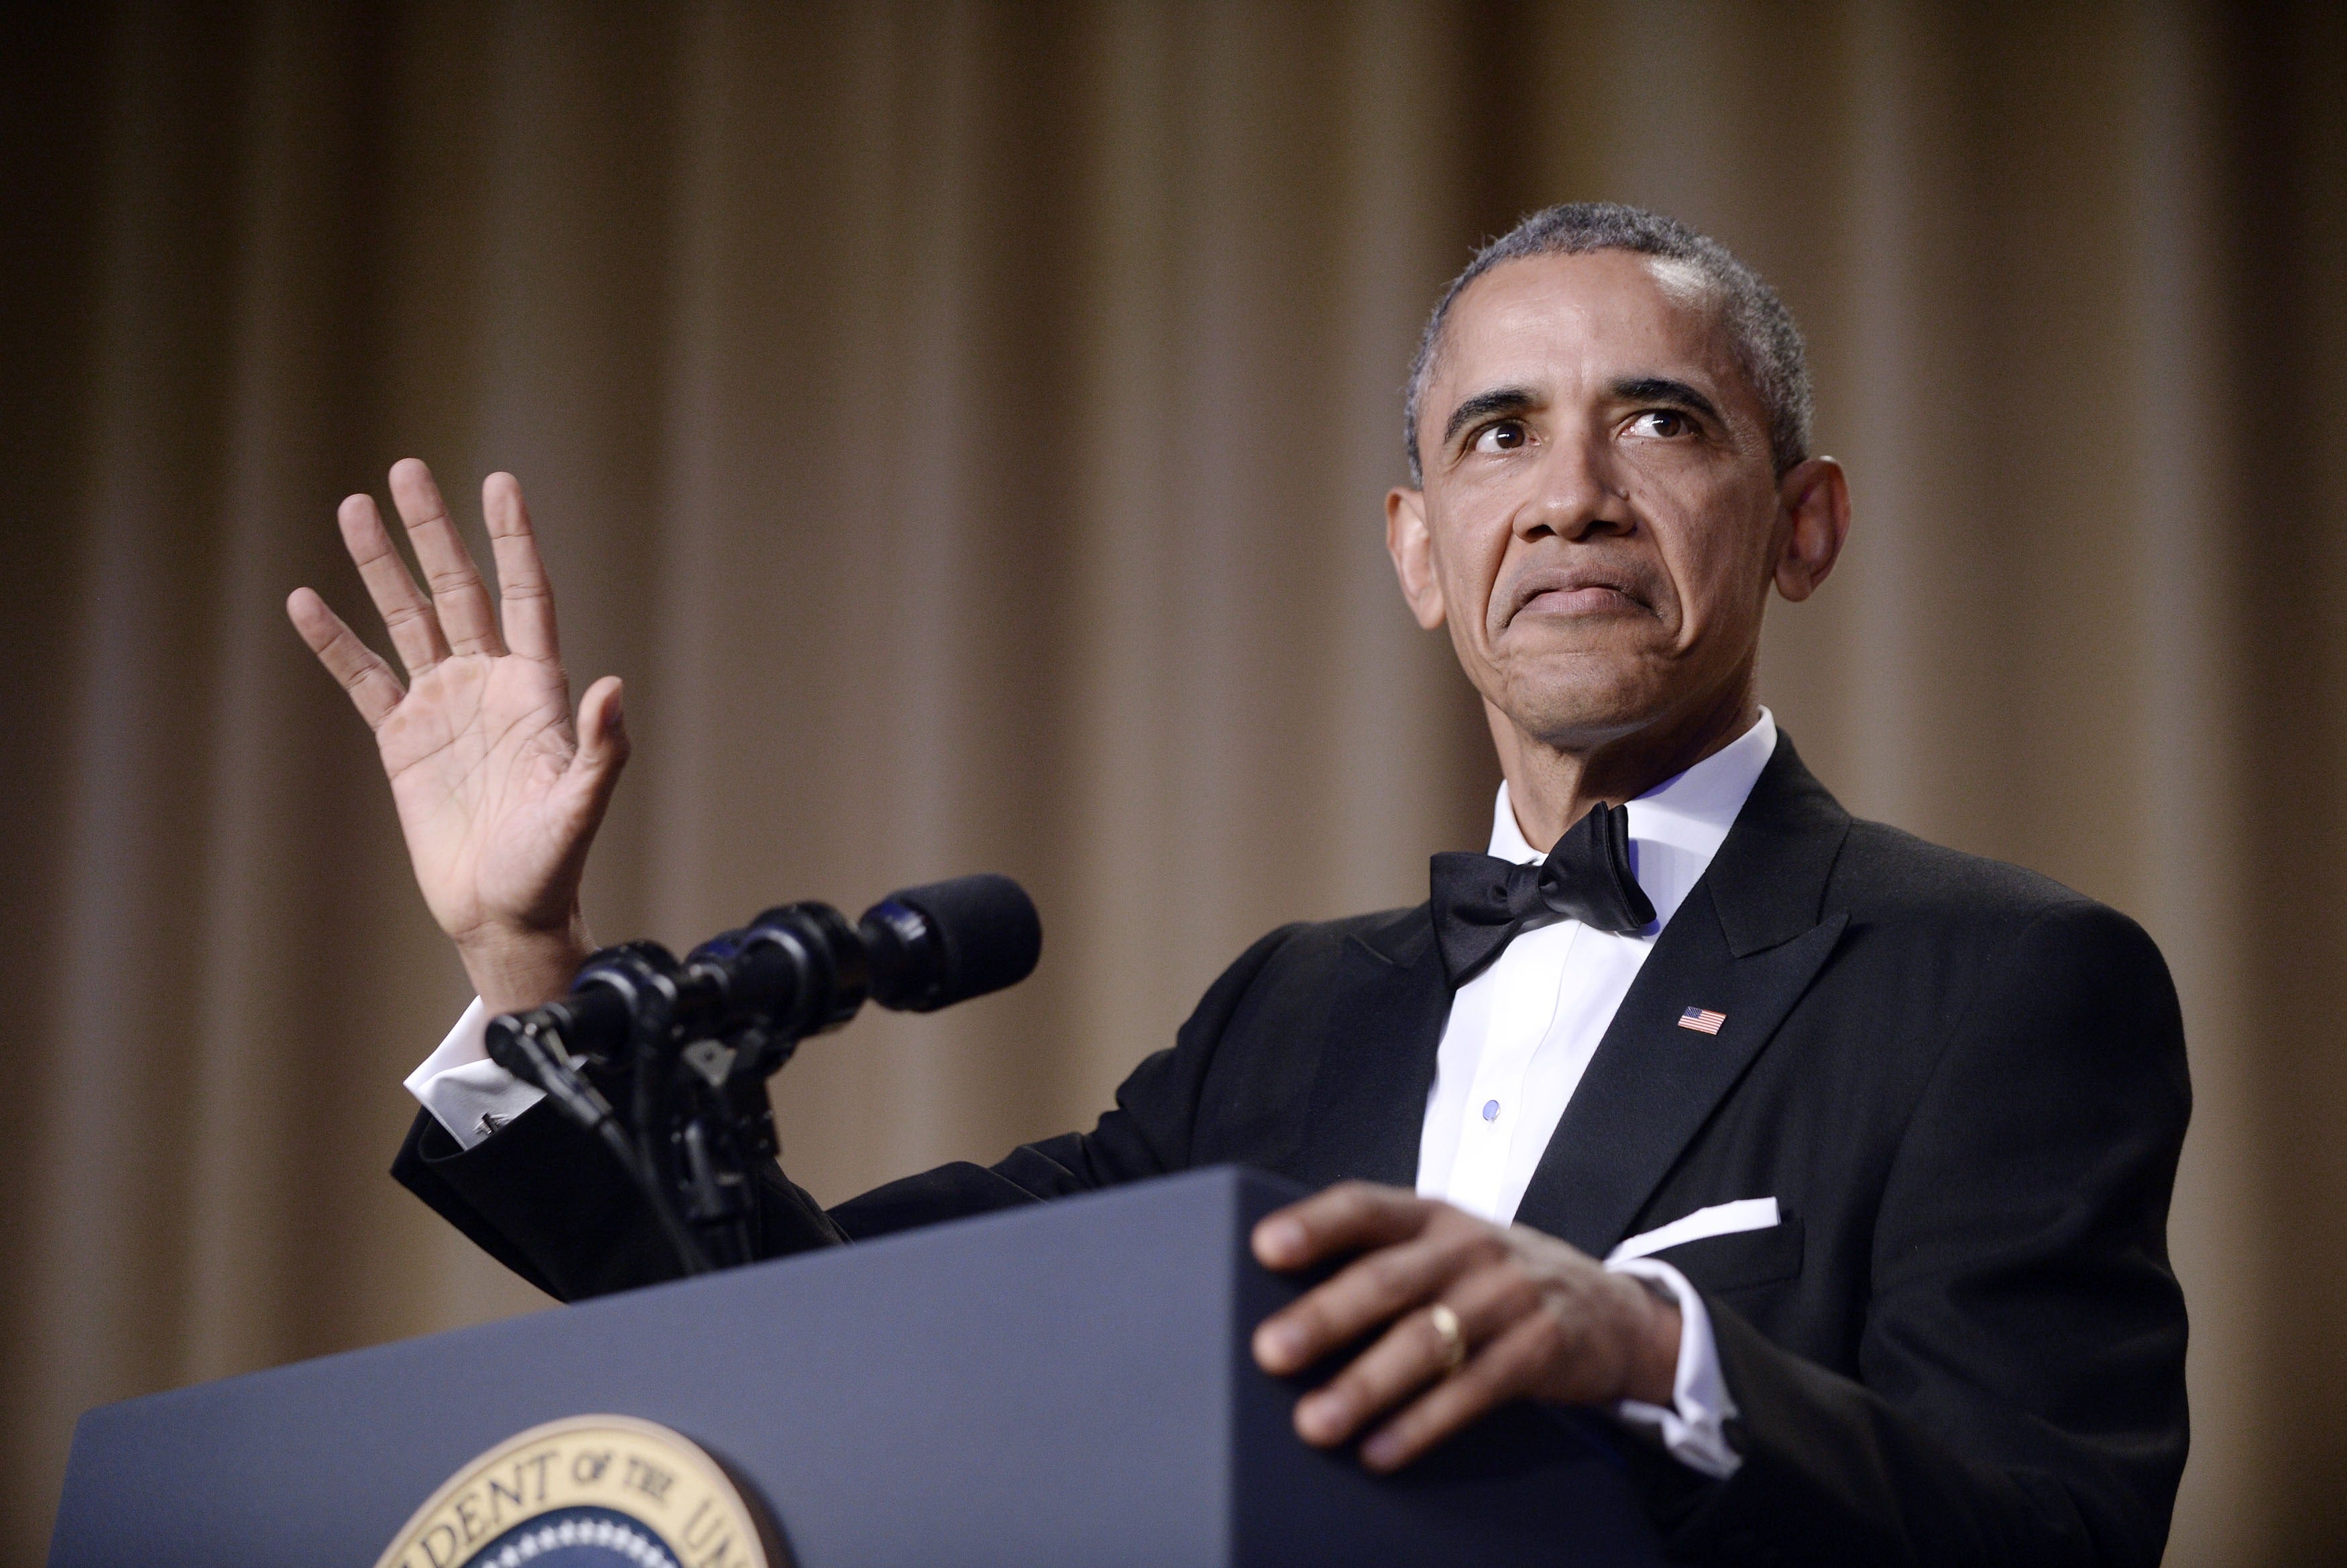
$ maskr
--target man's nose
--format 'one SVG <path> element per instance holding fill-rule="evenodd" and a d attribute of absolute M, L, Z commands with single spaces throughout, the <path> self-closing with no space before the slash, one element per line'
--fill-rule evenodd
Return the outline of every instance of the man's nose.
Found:
<path fill-rule="evenodd" d="M 1613 472 L 1612 453 L 1595 437 L 1562 441 L 1551 443 L 1537 472 L 1534 492 L 1515 514 L 1517 535 L 1529 539 L 1550 534 L 1572 543 L 1598 534 L 1627 532 L 1632 525 L 1626 484 Z"/>

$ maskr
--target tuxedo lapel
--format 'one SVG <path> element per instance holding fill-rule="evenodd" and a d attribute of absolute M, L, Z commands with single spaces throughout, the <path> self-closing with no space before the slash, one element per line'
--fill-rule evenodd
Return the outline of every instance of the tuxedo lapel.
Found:
<path fill-rule="evenodd" d="M 1707 872 L 1655 943 L 1566 1109 L 1518 1208 L 1517 1220 L 1559 1237 L 1593 1256 L 1603 1257 L 1627 1234 L 1639 1211 L 1826 962 L 1847 923 L 1847 912 L 1826 913 L 1821 908 L 1825 881 L 1850 820 L 1803 766 L 1781 734 L 1777 749 Z M 1716 1034 L 1680 1025 L 1688 1009 L 1723 1015 Z"/>
<path fill-rule="evenodd" d="M 1739 960 L 1731 952 L 1710 901 L 1690 898 L 1643 967 L 1562 1117 L 1517 1212 L 1518 1220 L 1562 1237 L 1592 1256 L 1603 1257 L 1627 1234 L 1642 1206 L 1761 1049 L 1829 954 L 1848 919 L 1840 912 L 1788 942 Z M 1689 1006 L 1726 1015 L 1717 1036 L 1680 1026 L 1679 1018 Z"/>
<path fill-rule="evenodd" d="M 1301 1178 L 1315 1187 L 1354 1177 L 1408 1186 L 1415 1184 L 1422 1125 L 1450 994 L 1428 912 L 1422 905 L 1388 931 L 1346 937 L 1338 953 L 1339 972 L 1317 1071 Z"/>

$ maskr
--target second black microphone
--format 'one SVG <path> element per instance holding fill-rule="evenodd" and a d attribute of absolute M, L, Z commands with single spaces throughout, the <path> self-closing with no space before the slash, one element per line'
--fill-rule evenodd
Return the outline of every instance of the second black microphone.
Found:
<path fill-rule="evenodd" d="M 1032 972 L 1040 955 L 1042 931 L 1035 907 L 1020 885 L 1007 877 L 981 873 L 898 891 L 876 903 L 852 927 L 834 907 L 815 901 L 779 906 L 701 945 L 681 964 L 657 944 L 642 942 L 600 952 L 583 967 L 566 997 L 530 1012 L 494 1018 L 487 1029 L 490 1055 L 512 1070 L 514 1037 L 525 1032 L 556 1039 L 572 1055 L 608 1061 L 620 1057 L 641 1027 L 679 1031 L 687 1040 L 757 1027 L 786 1039 L 801 1039 L 844 1024 L 868 999 L 891 1009 L 927 1012 L 1015 984 Z"/>

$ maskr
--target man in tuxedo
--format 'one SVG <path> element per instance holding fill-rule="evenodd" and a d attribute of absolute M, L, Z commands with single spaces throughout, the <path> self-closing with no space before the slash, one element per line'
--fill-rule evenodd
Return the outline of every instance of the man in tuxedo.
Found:
<path fill-rule="evenodd" d="M 1257 1360 L 1285 1374 L 1367 1344 L 1296 1409 L 1299 1434 L 1396 1470 L 1499 1404 L 1523 1398 L 1611 1411 L 1669 1549 L 1693 1562 L 2156 1563 L 2187 1448 L 2184 1306 L 2166 1258 L 2165 1221 L 2189 1101 L 2178 1005 L 2160 955 L 2134 922 L 2047 880 L 1851 819 L 1806 769 L 1755 695 L 1765 596 L 1805 599 L 1829 573 L 1850 524 L 1845 478 L 1810 443 L 1800 336 L 1771 291 L 1714 241 L 1635 209 L 1552 208 L 1486 249 L 1437 305 L 1409 386 L 1405 433 L 1412 483 L 1388 496 L 1388 541 L 1406 599 L 1424 627 L 1445 627 L 1487 714 L 1502 772 L 1489 855 L 1437 855 L 1427 904 L 1268 934 L 1218 978 L 1171 1047 L 1141 1063 L 1094 1129 L 896 1182 L 826 1213 L 776 1169 L 764 1174 L 758 1227 L 770 1256 L 1218 1162 L 1246 1162 L 1318 1189 L 1258 1226 L 1254 1247 L 1268 1268 L 1343 1267 L 1256 1331 Z M 584 856 L 627 751 L 616 680 L 589 687 L 573 727 L 545 578 L 511 478 L 484 487 L 505 606 L 503 630 L 420 463 L 394 469 L 392 488 L 433 595 L 417 590 L 367 497 L 344 503 L 342 528 L 411 677 L 406 687 L 306 589 L 288 608 L 375 730 L 425 894 L 481 996 L 409 1084 L 424 1104 L 395 1172 L 478 1243 L 553 1294 L 571 1298 L 669 1277 L 676 1268 L 641 1204 L 600 1151 L 484 1058 L 482 1018 L 551 1000 L 590 949 L 576 898 Z"/>

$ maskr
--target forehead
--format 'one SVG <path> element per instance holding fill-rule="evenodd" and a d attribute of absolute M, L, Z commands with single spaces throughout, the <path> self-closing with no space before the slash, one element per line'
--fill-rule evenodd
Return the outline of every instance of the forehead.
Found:
<path fill-rule="evenodd" d="M 1695 380 L 1726 391 L 1729 382 L 1739 382 L 1715 291 L 1686 264 L 1619 249 L 1518 258 L 1494 267 L 1469 286 L 1451 306 L 1428 387 L 1436 401 L 1445 404 L 1496 384 L 1555 386 L 1655 374 Z"/>

